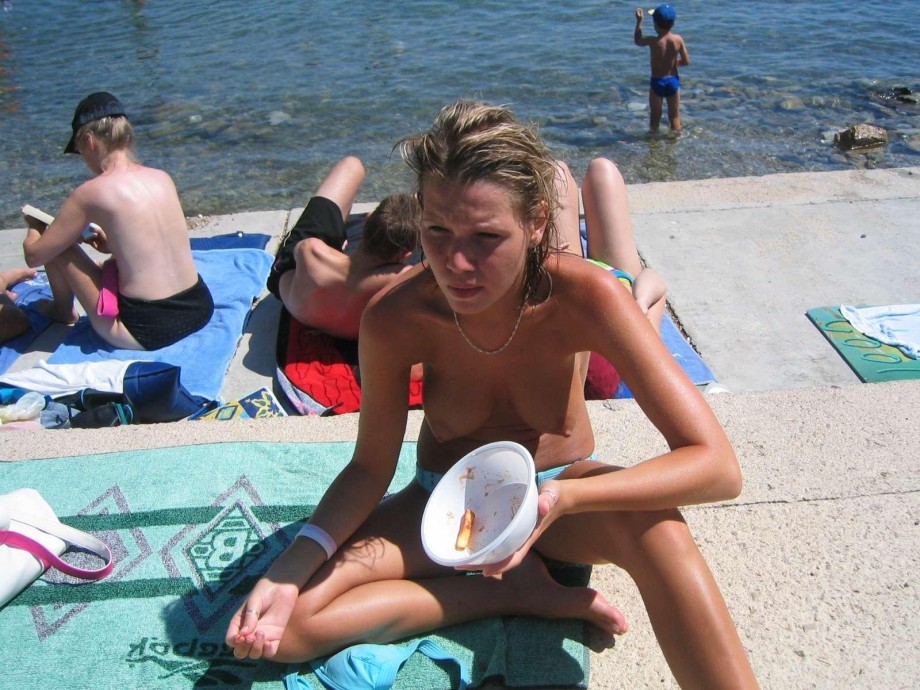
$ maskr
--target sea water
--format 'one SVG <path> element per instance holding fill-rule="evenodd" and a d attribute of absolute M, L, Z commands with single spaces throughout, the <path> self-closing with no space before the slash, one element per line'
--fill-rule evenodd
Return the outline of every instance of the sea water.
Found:
<path fill-rule="evenodd" d="M 920 79 L 911 32 L 920 17 L 918 1 L 689 0 L 674 2 L 678 15 L 674 29 L 687 43 L 693 64 L 681 70 L 683 134 L 648 133 L 648 50 L 633 45 L 635 3 L 600 1 L 421 0 L 345 2 L 338 0 L 154 0 L 9 0 L 0 4 L 0 227 L 19 227 L 19 207 L 27 202 L 55 213 L 70 190 L 90 174 L 77 156 L 62 156 L 76 102 L 94 90 L 110 90 L 122 100 L 136 126 L 140 159 L 173 174 L 188 215 L 285 208 L 302 205 L 337 159 L 351 153 L 363 159 L 369 172 L 358 199 L 369 200 L 407 187 L 409 179 L 394 147 L 401 138 L 428 126 L 441 105 L 463 97 L 510 105 L 521 118 L 535 123 L 554 152 L 579 175 L 593 156 L 614 158 L 630 183 L 795 172 L 920 165 L 920 105 L 898 96 L 898 87 L 920 92 Z M 886 127 L 891 142 L 881 151 L 848 155 L 833 146 L 833 132 L 863 121 Z M 644 31 L 654 31 L 647 16 Z"/>

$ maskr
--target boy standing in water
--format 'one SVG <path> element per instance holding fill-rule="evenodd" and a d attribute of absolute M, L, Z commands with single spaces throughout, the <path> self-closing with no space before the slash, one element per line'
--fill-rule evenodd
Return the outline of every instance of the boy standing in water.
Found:
<path fill-rule="evenodd" d="M 672 130 L 681 130 L 679 107 L 679 83 L 678 66 L 688 66 L 690 62 L 689 54 L 685 43 L 681 36 L 670 31 L 677 17 L 674 8 L 669 4 L 663 4 L 650 11 L 653 17 L 654 27 L 657 35 L 653 37 L 643 37 L 642 31 L 643 11 L 640 7 L 636 9 L 636 25 L 634 33 L 634 41 L 636 45 L 650 47 L 650 59 L 651 75 L 649 95 L 650 113 L 650 129 L 658 130 L 662 114 L 662 98 L 667 100 L 669 121 Z"/>

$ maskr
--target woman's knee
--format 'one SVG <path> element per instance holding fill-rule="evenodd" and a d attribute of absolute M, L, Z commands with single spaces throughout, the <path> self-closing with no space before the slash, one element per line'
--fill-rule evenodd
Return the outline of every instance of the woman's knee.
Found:
<path fill-rule="evenodd" d="M 558 160 L 555 163 L 557 170 L 557 178 L 568 183 L 570 180 L 574 182 L 574 177 L 568 165 L 564 161 Z"/>
<path fill-rule="evenodd" d="M 321 607 L 315 594 L 309 590 L 301 594 L 293 612 L 284 630 L 275 660 L 284 663 L 305 662 L 325 654 L 329 641 L 322 636 L 322 632 L 315 622 L 315 614 L 320 611 Z"/>
<path fill-rule="evenodd" d="M 590 161 L 588 165 L 585 177 L 586 184 L 591 181 L 597 184 L 605 184 L 625 185 L 625 181 L 619 168 L 612 160 L 602 157 L 598 157 Z"/>
<path fill-rule="evenodd" d="M 632 574 L 638 569 L 673 562 L 681 557 L 689 549 L 696 550 L 696 546 L 688 527 L 681 514 L 677 509 L 658 511 L 631 511 L 620 514 L 621 521 L 618 527 L 619 549 L 617 564 Z"/>

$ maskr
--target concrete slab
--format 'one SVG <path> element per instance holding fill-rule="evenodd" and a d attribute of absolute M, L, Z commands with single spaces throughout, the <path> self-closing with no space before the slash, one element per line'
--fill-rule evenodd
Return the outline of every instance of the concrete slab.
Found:
<path fill-rule="evenodd" d="M 668 281 L 671 310 L 720 382 L 733 391 L 784 389 L 809 386 L 858 384 L 859 380 L 804 314 L 808 308 L 844 304 L 888 304 L 920 301 L 920 266 L 916 243 L 920 232 L 920 169 L 898 170 L 776 175 L 766 177 L 634 185 L 629 188 L 640 254 Z"/>
<path fill-rule="evenodd" d="M 920 684 L 920 666 L 915 662 L 920 630 L 913 622 L 920 611 L 916 557 L 920 536 L 920 509 L 916 402 L 920 402 L 920 381 L 838 387 L 826 387 L 715 396 L 709 400 L 731 438 L 742 465 L 745 485 L 741 497 L 729 503 L 685 508 L 683 512 L 723 592 L 763 688 L 913 688 Z M 612 649 L 591 657 L 598 688 L 643 688 L 676 687 L 656 644 L 635 586 L 621 570 L 595 567 L 593 584 L 624 610 L 634 629 Z M 591 408 L 601 456 L 609 450 L 628 463 L 665 449 L 642 415 L 619 400 Z"/>
<path fill-rule="evenodd" d="M 711 396 L 712 407 L 729 433 L 742 465 L 745 483 L 741 497 L 728 503 L 685 508 L 684 514 L 721 587 L 763 688 L 914 688 L 920 684 L 920 671 L 915 652 L 920 644 L 920 583 L 916 567 L 920 506 L 920 436 L 916 433 L 920 380 L 833 388 L 827 387 Z M 10 461 L 179 445 L 241 441 L 352 441 L 357 431 L 357 415 L 327 418 L 307 417 L 219 422 L 191 422 L 97 430 L 40 431 L 0 434 L 0 458 Z M 632 630 L 611 648 L 592 655 L 592 688 L 644 688 L 675 687 L 649 625 L 638 592 L 629 577 L 615 567 L 596 567 L 591 583 L 624 610 Z M 665 449 L 661 438 L 632 399 L 588 403 L 600 455 L 628 466 Z M 405 439 L 415 439 L 423 414 L 411 411 Z M 236 459 L 245 472 L 246 458 Z"/>
<path fill-rule="evenodd" d="M 736 392 L 828 385 L 859 385 L 859 380 L 804 314 L 808 308 L 836 304 L 882 304 L 920 301 L 920 278 L 915 241 L 920 234 L 920 168 L 799 174 L 632 185 L 629 190 L 640 252 L 647 263 L 663 273 L 669 285 L 669 304 L 674 315 L 721 383 Z M 278 302 L 266 293 L 254 310 L 227 377 L 222 399 L 230 400 L 272 383 Z M 302 208 L 191 219 L 192 237 L 237 232 L 266 232 L 273 237 L 266 249 L 274 253 L 280 237 L 298 219 Z M 21 265 L 21 230 L 0 231 L 0 268 Z M 53 350 L 65 330 L 52 329 L 13 368 L 26 368 Z M 356 205 L 356 212 L 368 211 L 374 204 L 366 202 Z"/>

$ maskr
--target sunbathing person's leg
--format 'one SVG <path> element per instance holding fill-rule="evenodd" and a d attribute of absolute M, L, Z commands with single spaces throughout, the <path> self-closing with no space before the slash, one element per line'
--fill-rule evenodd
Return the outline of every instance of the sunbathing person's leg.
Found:
<path fill-rule="evenodd" d="M 45 300 L 38 304 L 39 309 L 53 320 L 68 324 L 76 323 L 79 318 L 79 314 L 74 305 L 74 294 L 63 271 L 54 261 L 45 266 L 45 270 L 52 296 L 51 301 Z"/>
<path fill-rule="evenodd" d="M 568 166 L 564 162 L 556 161 L 556 190 L 558 201 L 558 207 L 555 223 L 560 251 L 568 252 L 580 257 L 584 257 L 581 239 L 580 224 L 579 192 L 577 184 Z M 582 385 L 586 381 L 589 369 L 590 359 L 590 352 L 584 352 L 579 354 L 578 363 Z"/>
<path fill-rule="evenodd" d="M 291 290 L 291 277 L 286 274 L 296 268 L 296 247 L 304 239 L 316 237 L 335 250 L 342 251 L 346 236 L 344 222 L 349 214 L 357 192 L 363 181 L 365 173 L 363 165 L 356 157 L 350 156 L 339 160 L 318 188 L 300 217 L 282 241 L 267 282 L 267 289 L 283 301 L 290 312 L 296 312 L 288 304 L 288 300 L 299 300 L 298 292 Z M 340 217 L 333 223 L 326 220 L 332 205 L 338 208 Z"/>
<path fill-rule="evenodd" d="M 110 344 L 119 348 L 138 350 L 144 349 L 119 319 L 98 314 L 97 309 L 102 282 L 102 269 L 86 253 L 80 246 L 74 245 L 65 250 L 45 266 L 52 290 L 54 307 L 53 311 L 65 322 L 74 322 L 78 316 L 73 307 L 73 297 L 78 300 L 96 333 Z M 69 319 L 67 313 L 68 304 L 72 315 Z"/>
<path fill-rule="evenodd" d="M 561 249 L 579 256 L 584 256 L 582 249 L 580 226 L 579 192 L 577 184 L 568 166 L 562 162 L 557 162 L 556 166 L 557 170 L 556 187 L 559 205 L 555 222 Z"/>
<path fill-rule="evenodd" d="M 356 196 L 365 176 L 364 166 L 358 158 L 353 156 L 349 156 L 338 161 L 316 191 L 315 196 L 320 196 L 335 202 L 341 210 L 344 219 L 348 217 Z"/>
<path fill-rule="evenodd" d="M 588 242 L 588 254 L 590 258 L 602 261 L 612 267 L 628 273 L 636 282 L 632 291 L 641 308 L 647 313 L 652 324 L 658 331 L 665 306 L 665 285 L 656 273 L 643 268 L 636 246 L 625 181 L 616 165 L 608 159 L 598 158 L 590 162 L 582 186 Z"/>

